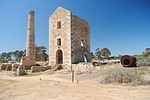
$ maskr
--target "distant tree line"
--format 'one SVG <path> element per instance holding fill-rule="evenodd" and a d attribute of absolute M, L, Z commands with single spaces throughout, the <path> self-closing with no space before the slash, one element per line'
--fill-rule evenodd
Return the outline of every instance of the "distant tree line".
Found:
<path fill-rule="evenodd" d="M 2 63 L 6 63 L 10 61 L 14 61 L 19 62 L 21 59 L 24 53 L 24 51 L 21 51 L 17 50 L 13 52 L 7 52 L 9 53 L 5 52 L 0 54 L 0 62 Z"/>
<path fill-rule="evenodd" d="M 24 56 L 26 51 L 24 50 L 17 50 L 13 52 L 6 52 L 0 53 L 0 63 L 6 63 L 10 61 L 20 62 L 22 57 Z M 115 56 L 111 56 L 111 51 L 107 48 L 102 48 L 104 49 L 97 48 L 94 54 L 92 51 L 90 54 L 91 61 L 93 59 L 101 60 L 108 59 L 120 59 L 121 57 L 121 55 Z M 44 46 L 36 46 L 36 61 L 48 61 L 48 59 L 47 48 Z M 150 62 L 150 48 L 146 48 L 144 52 L 143 53 L 138 55 L 134 55 L 137 59 L 138 62 L 146 61 Z"/>
<path fill-rule="evenodd" d="M 122 55 L 115 56 L 111 56 L 111 53 L 109 49 L 107 48 L 102 48 L 104 49 L 97 48 L 94 54 L 92 51 L 90 54 L 91 59 L 101 60 L 108 59 L 121 59 Z M 150 62 L 150 48 L 146 48 L 145 51 L 140 54 L 136 55 L 132 55 L 135 57 L 136 57 L 138 62 Z"/>
<path fill-rule="evenodd" d="M 98 60 L 111 59 L 120 59 L 121 56 L 120 55 L 118 56 L 111 56 L 111 51 L 107 48 L 102 48 L 104 49 L 97 48 L 94 54 L 92 51 L 90 54 L 91 60 L 94 59 Z"/>
<path fill-rule="evenodd" d="M 25 52 L 27 51 L 24 50 L 17 50 L 13 52 L 5 52 L 0 54 L 0 63 L 6 63 L 10 61 L 20 62 L 23 56 L 25 56 Z M 48 54 L 46 53 L 47 49 L 45 46 L 37 46 L 35 47 L 36 51 L 36 61 L 47 61 L 48 59 Z"/>
<path fill-rule="evenodd" d="M 111 56 L 111 51 L 107 48 L 101 48 L 103 49 L 97 48 L 95 51 L 95 53 L 91 52 L 90 54 L 91 60 L 95 59 L 96 60 L 102 60 L 106 59 L 111 60 L 109 59 L 117 60 L 121 58 L 123 56 L 121 55 L 115 56 Z"/>

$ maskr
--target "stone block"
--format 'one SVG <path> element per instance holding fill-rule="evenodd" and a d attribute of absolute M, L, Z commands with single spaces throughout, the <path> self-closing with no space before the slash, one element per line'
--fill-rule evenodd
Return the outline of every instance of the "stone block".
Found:
<path fill-rule="evenodd" d="M 12 64 L 7 64 L 6 70 L 8 71 L 12 70 Z"/>
<path fill-rule="evenodd" d="M 18 76 L 26 75 L 27 74 L 24 66 L 18 66 L 16 73 L 17 77 Z"/>
<path fill-rule="evenodd" d="M 7 66 L 7 64 L 1 64 L 0 66 L 0 70 L 6 70 Z"/>

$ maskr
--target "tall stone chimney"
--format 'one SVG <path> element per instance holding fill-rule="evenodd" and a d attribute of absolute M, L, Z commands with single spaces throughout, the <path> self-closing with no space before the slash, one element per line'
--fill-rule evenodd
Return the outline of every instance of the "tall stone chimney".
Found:
<path fill-rule="evenodd" d="M 31 10 L 28 14 L 28 23 L 27 36 L 26 49 L 26 56 L 33 60 L 35 60 L 35 38 L 34 25 L 34 11 Z"/>
<path fill-rule="evenodd" d="M 22 61 L 22 65 L 26 66 L 30 66 L 35 65 L 36 60 L 35 59 L 35 38 L 34 23 L 34 12 L 32 9 L 28 14 L 28 25 L 27 34 L 26 49 L 26 53 L 25 57 L 23 57 Z"/>

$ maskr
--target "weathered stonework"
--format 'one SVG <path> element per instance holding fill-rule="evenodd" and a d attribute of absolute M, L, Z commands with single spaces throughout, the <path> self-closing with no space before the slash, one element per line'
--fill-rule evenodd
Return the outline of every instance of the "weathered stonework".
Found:
<path fill-rule="evenodd" d="M 90 34 L 89 30 L 89 26 L 88 22 L 85 21 L 78 17 L 74 15 L 68 10 L 65 9 L 61 7 L 58 7 L 54 13 L 50 16 L 49 21 L 49 64 L 50 66 L 54 66 L 57 64 L 61 64 L 71 66 L 71 64 L 76 63 L 83 62 L 84 60 L 84 56 L 87 56 L 87 59 L 90 51 L 90 45 L 89 34 Z"/>
<path fill-rule="evenodd" d="M 0 70 L 6 70 L 7 66 L 7 64 L 1 64 L 0 66 Z"/>
<path fill-rule="evenodd" d="M 13 64 L 12 65 L 12 71 L 16 71 L 16 69 L 19 68 L 17 67 L 21 65 L 19 64 L 15 64 L 17 63 Z"/>
<path fill-rule="evenodd" d="M 49 66 L 32 66 L 31 68 L 31 72 L 37 72 L 49 70 L 51 67 Z"/>
<path fill-rule="evenodd" d="M 89 61 L 89 55 L 88 57 L 90 50 L 90 38 L 89 34 L 90 34 L 89 30 L 89 26 L 88 22 L 85 21 L 75 15 L 72 14 L 71 17 L 71 57 L 72 63 L 74 63 L 83 62 L 84 60 L 84 58 L 85 54 L 87 58 Z M 83 46 L 80 45 L 83 44 Z"/>
<path fill-rule="evenodd" d="M 12 64 L 7 64 L 6 70 L 8 70 L 6 71 L 12 70 Z"/>
<path fill-rule="evenodd" d="M 26 75 L 27 74 L 24 66 L 18 66 L 17 70 L 16 71 L 16 76 Z"/>
<path fill-rule="evenodd" d="M 36 60 L 35 59 L 35 38 L 34 23 L 34 11 L 31 10 L 28 14 L 28 26 L 27 35 L 26 50 L 26 55 L 27 56 L 23 57 L 22 61 L 21 61 L 23 66 L 32 67 L 30 66 L 35 65 Z"/>

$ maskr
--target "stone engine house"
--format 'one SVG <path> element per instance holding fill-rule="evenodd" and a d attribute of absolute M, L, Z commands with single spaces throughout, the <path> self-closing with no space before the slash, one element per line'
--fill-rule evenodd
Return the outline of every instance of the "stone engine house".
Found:
<path fill-rule="evenodd" d="M 89 23 L 78 17 L 68 10 L 61 7 L 58 7 L 52 15 L 50 16 L 49 21 L 49 65 L 54 66 L 58 64 L 66 65 L 71 66 L 71 64 L 77 63 L 90 60 L 89 59 L 90 47 L 90 38 Z"/>

